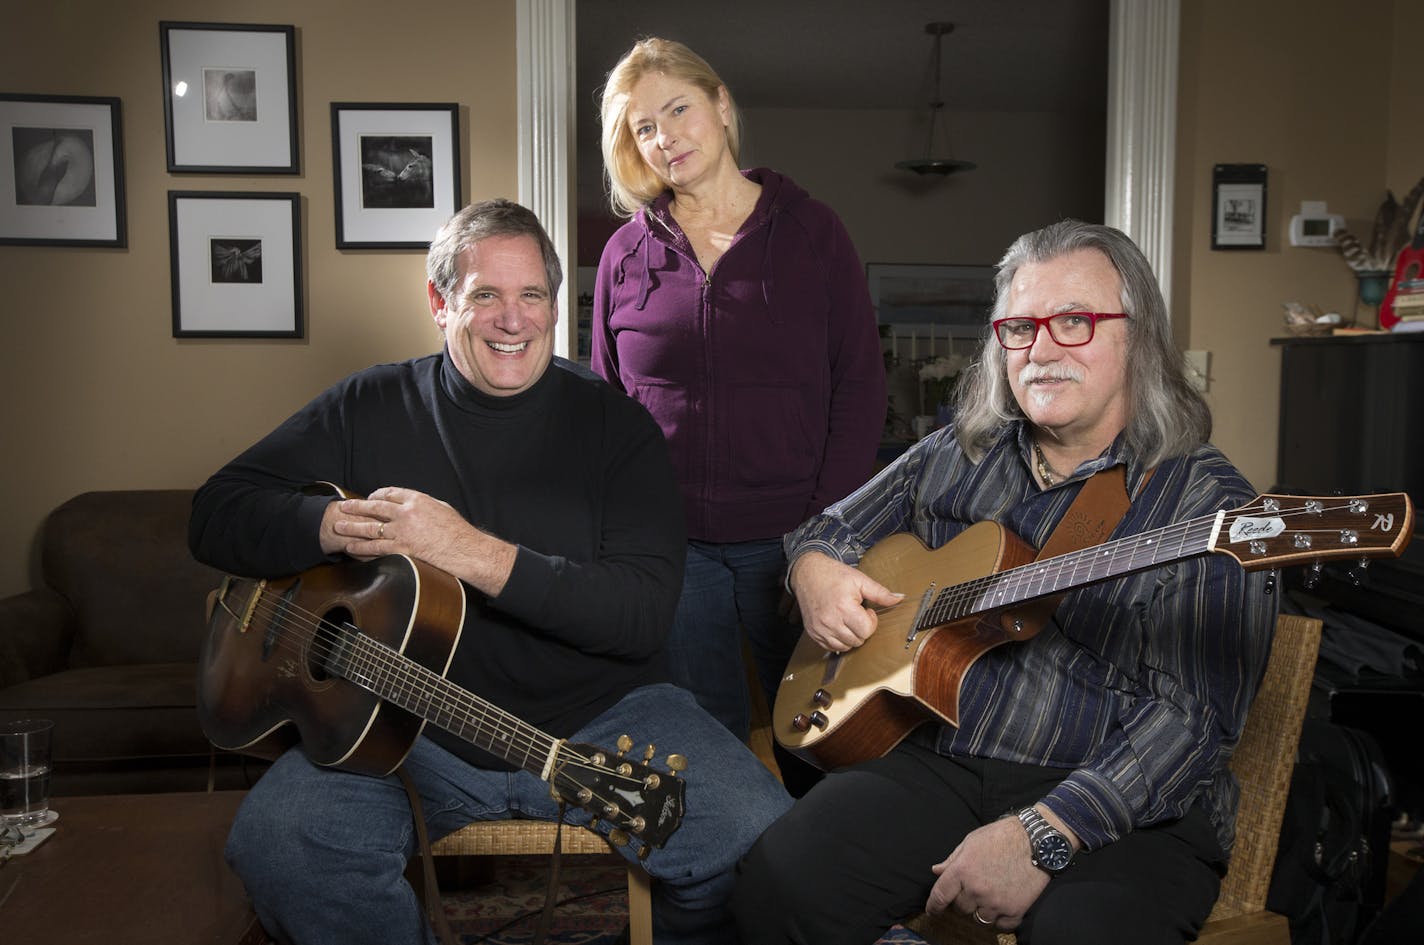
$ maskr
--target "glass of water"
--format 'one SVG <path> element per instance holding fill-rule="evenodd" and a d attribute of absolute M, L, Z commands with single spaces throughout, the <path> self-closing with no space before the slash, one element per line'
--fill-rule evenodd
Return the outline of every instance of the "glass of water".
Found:
<path fill-rule="evenodd" d="M 41 719 L 27 719 L 16 721 L 0 722 L 0 826 L 30 828 L 38 827 L 53 821 L 56 817 L 49 809 L 51 773 L 51 740 L 53 721 Z"/>

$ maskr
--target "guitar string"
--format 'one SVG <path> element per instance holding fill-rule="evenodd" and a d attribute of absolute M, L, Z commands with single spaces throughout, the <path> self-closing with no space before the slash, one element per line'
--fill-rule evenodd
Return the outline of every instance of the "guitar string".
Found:
<path fill-rule="evenodd" d="M 515 727 L 527 730 L 523 734 L 525 741 L 532 744 L 536 736 L 545 740 L 551 749 L 556 741 L 562 744 L 561 754 L 565 759 L 564 763 L 557 766 L 551 773 L 550 782 L 558 785 L 560 777 L 568 785 L 579 787 L 588 786 L 566 774 L 566 769 L 571 767 L 576 770 L 593 771 L 642 787 L 642 779 L 619 773 L 616 769 L 594 763 L 592 759 L 568 747 L 567 742 L 555 739 L 511 715 L 500 710 L 472 694 L 468 694 L 467 703 L 487 706 L 489 710 L 486 715 L 492 714 L 502 715 L 514 722 L 509 727 L 509 736 L 507 740 L 514 744 L 516 740 Z M 294 606 L 281 601 L 268 600 L 266 593 L 253 608 L 254 616 L 261 611 L 267 611 L 263 615 L 271 619 L 281 610 L 304 611 L 310 619 L 309 624 L 313 626 L 337 627 L 298 606 Z M 427 674 L 437 681 L 442 681 L 448 684 L 447 688 L 458 689 L 454 685 L 419 664 L 401 657 L 394 665 L 409 670 L 413 667 L 415 672 Z M 596 799 L 605 808 L 611 804 L 616 806 L 616 799 L 594 792 L 589 802 Z M 393 655 L 397 655 L 384 644 L 364 633 L 360 636 L 378 649 L 386 649 Z M 281 639 L 279 645 L 300 653 L 301 647 L 292 645 L 291 640 Z M 619 807 L 619 814 L 623 825 L 631 825 L 631 818 Z M 542 760 L 550 753 L 545 749 L 536 755 Z M 526 760 L 535 754 L 526 746 L 525 751 Z M 327 648 L 323 656 L 335 652 L 335 648 Z M 314 634 L 311 640 L 315 645 L 320 638 Z M 484 721 L 478 721 L 475 726 L 483 729 Z M 312 650 L 321 654 L 321 648 L 314 645 Z M 496 726 L 492 731 L 499 732 L 504 727 Z M 364 661 L 368 665 L 375 665 L 368 659 Z M 452 693 L 457 698 L 464 698 L 457 693 Z M 598 814 L 605 817 L 610 816 L 605 813 Z M 345 628 L 335 628 L 343 632 Z M 588 806 L 586 802 L 579 806 Z"/>
<path fill-rule="evenodd" d="M 1131 536 L 1043 561 L 1038 561 L 957 584 L 941 590 L 916 626 L 923 629 L 1035 597 L 1046 596 L 1063 587 L 1078 583 L 1081 569 L 1092 579 L 1109 577 L 1183 557 L 1182 550 L 1189 547 L 1207 550 L 1207 542 L 1216 532 L 1216 512 L 1135 536 Z M 1261 516 L 1288 518 L 1352 509 L 1348 503 L 1336 507 L 1315 509 L 1304 506 L 1267 513 L 1263 506 L 1250 505 L 1227 512 L 1221 524 L 1225 533 L 1237 519 Z M 1296 534 L 1339 533 L 1338 525 L 1313 529 L 1293 529 Z M 1322 554 L 1320 549 L 1301 549 L 1303 554 Z M 1176 550 L 1162 557 L 1164 549 L 1171 548 L 1175 540 Z M 1048 579 L 1056 580 L 1050 589 L 1044 590 Z"/>
<path fill-rule="evenodd" d="M 427 676 L 429 682 L 444 690 L 466 710 L 465 724 L 473 727 L 487 739 L 500 739 L 523 749 L 526 761 L 536 756 L 542 762 L 557 743 L 565 760 L 550 773 L 556 776 L 571 765 L 580 770 L 595 771 L 630 784 L 644 785 L 641 778 L 622 774 L 614 768 L 594 763 L 592 758 L 572 749 L 565 740 L 555 738 L 450 682 L 422 665 L 400 655 L 383 643 L 361 632 L 360 637 L 375 647 L 375 656 L 368 654 L 358 657 L 358 665 L 375 673 L 386 672 L 388 682 L 396 682 L 390 677 L 393 666 L 406 695 L 421 694 L 413 686 L 417 676 Z M 310 642 L 309 651 L 323 662 L 341 648 L 326 643 L 319 631 L 323 626 L 338 636 L 348 633 L 345 629 L 292 602 L 269 597 L 276 589 L 269 584 L 252 608 L 252 616 L 274 620 L 284 612 L 295 615 L 297 619 L 281 621 L 299 631 L 297 635 Z M 305 647 L 280 632 L 275 645 L 300 657 Z M 605 804 L 613 803 L 613 799 L 595 793 L 595 797 Z M 536 752 L 540 739 L 549 747 Z M 571 783 L 586 786 L 564 775 Z M 510 721 L 500 724 L 499 715 Z M 504 754 L 507 760 L 513 760 L 510 754 Z M 507 730 L 507 738 L 499 735 Z"/>

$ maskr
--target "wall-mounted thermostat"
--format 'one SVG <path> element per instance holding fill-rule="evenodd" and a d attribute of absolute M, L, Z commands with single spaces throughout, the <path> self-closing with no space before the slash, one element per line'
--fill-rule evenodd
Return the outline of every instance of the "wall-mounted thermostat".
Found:
<path fill-rule="evenodd" d="M 1322 201 L 1302 201 L 1301 212 L 1291 218 L 1289 226 L 1289 241 L 1291 246 L 1316 247 L 1330 247 L 1335 245 L 1333 234 L 1344 225 L 1343 215 L 1326 213 L 1326 203 Z"/>

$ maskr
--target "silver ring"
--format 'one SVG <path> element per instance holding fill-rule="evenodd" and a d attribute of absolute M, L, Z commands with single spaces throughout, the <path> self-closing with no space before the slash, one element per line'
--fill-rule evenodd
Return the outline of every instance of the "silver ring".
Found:
<path fill-rule="evenodd" d="M 378 529 L 378 539 L 383 539 L 386 522 L 381 522 Z"/>
<path fill-rule="evenodd" d="M 993 921 L 985 918 L 980 915 L 977 909 L 973 913 L 973 918 L 978 922 L 984 925 L 991 925 Z"/>

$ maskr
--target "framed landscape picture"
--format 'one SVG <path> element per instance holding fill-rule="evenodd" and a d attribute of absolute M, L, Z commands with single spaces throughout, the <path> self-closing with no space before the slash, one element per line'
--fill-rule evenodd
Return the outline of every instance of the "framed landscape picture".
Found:
<path fill-rule="evenodd" d="M 461 207 L 458 105 L 452 103 L 416 104 L 331 103 L 337 248 L 427 248 L 437 229 Z"/>
<path fill-rule="evenodd" d="M 119 98 L 0 94 L 0 244 L 126 247 L 126 227 L 120 107 Z"/>
<path fill-rule="evenodd" d="M 894 357 L 918 361 L 954 352 L 958 343 L 966 352 L 984 334 L 994 299 L 994 267 L 978 265 L 890 264 L 870 263 L 866 266 L 869 291 L 883 338 L 888 338 L 888 348 Z"/>
<path fill-rule="evenodd" d="M 300 194 L 292 193 L 169 191 L 169 212 L 173 337 L 303 337 L 300 236 Z"/>
<path fill-rule="evenodd" d="M 167 165 L 170 172 L 296 174 L 299 165 L 296 104 L 294 30 L 292 26 L 169 22 L 160 22 Z"/>

